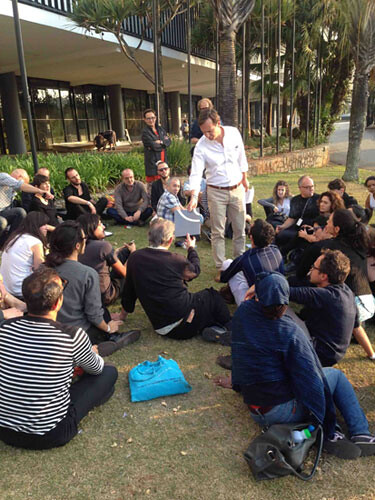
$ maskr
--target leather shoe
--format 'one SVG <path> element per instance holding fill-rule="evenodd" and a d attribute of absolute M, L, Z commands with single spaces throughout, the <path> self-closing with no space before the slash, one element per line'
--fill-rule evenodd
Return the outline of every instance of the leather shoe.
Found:
<path fill-rule="evenodd" d="M 140 330 L 129 330 L 131 331 L 116 333 L 109 335 L 109 341 L 114 342 L 116 345 L 116 350 L 118 350 L 126 346 L 135 342 L 140 338 L 141 332 Z"/>

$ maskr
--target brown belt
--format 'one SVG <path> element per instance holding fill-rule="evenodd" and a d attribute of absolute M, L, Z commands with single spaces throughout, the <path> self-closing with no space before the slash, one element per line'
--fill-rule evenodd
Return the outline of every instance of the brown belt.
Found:
<path fill-rule="evenodd" d="M 208 184 L 207 186 L 215 189 L 224 190 L 233 190 L 237 188 L 241 183 L 240 181 L 237 185 L 229 186 L 221 187 L 223 186 L 218 186 L 210 185 Z"/>

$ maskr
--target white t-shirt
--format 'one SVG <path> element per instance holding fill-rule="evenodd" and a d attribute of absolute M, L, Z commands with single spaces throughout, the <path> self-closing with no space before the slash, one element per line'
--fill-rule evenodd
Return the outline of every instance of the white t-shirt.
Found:
<path fill-rule="evenodd" d="M 18 238 L 16 242 L 5 252 L 2 253 L 0 271 L 3 277 L 5 287 L 8 292 L 16 296 L 21 297 L 22 295 L 22 286 L 23 280 L 33 272 L 33 253 L 31 249 L 33 246 L 43 243 L 39 239 L 28 234 L 24 234 Z"/>

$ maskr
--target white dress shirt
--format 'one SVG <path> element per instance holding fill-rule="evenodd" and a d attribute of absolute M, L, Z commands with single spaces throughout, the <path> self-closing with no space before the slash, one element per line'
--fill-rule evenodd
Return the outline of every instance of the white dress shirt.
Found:
<path fill-rule="evenodd" d="M 191 174 L 189 178 L 189 183 L 192 189 L 197 193 L 199 192 L 201 179 L 204 171 L 206 168 L 206 175 L 207 185 L 212 185 L 220 187 L 225 187 L 237 185 L 241 182 L 243 172 L 248 172 L 248 166 L 242 138 L 239 132 L 235 127 L 223 126 L 224 133 L 223 140 L 223 145 L 215 140 L 210 140 L 203 136 L 199 139 L 194 151 Z"/>

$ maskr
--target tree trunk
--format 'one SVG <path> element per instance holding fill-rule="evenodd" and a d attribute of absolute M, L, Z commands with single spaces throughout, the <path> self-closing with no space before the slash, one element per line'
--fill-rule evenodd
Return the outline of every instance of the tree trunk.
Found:
<path fill-rule="evenodd" d="M 267 109 L 266 126 L 266 130 L 265 131 L 267 135 L 272 136 L 272 124 L 273 112 L 272 95 L 270 95 L 268 96 Z"/>
<path fill-rule="evenodd" d="M 286 135 L 288 135 L 288 112 L 289 114 L 288 98 L 285 93 L 285 90 L 288 83 L 289 83 L 290 65 L 288 61 L 285 61 L 284 68 L 283 96 L 282 101 L 282 123 L 281 125 L 282 129 L 286 129 Z"/>
<path fill-rule="evenodd" d="M 350 122 L 349 131 L 349 141 L 345 172 L 343 178 L 346 181 L 359 181 L 358 171 L 361 143 L 365 127 L 365 122 L 367 110 L 368 92 L 368 73 L 362 73 L 357 67 L 355 74 L 353 86 Z"/>
<path fill-rule="evenodd" d="M 246 106 L 245 104 L 246 114 L 245 121 L 247 133 L 246 137 L 251 137 L 251 122 L 250 99 L 250 77 L 251 73 L 250 68 L 250 64 L 251 34 L 251 22 L 247 20 L 246 27 L 246 51 L 243 57 L 245 57 L 245 100 Z"/>
<path fill-rule="evenodd" d="M 238 107 L 236 87 L 236 82 L 237 78 L 236 71 L 235 49 L 236 35 L 235 31 L 232 30 L 227 32 L 221 33 L 220 48 L 220 64 L 219 85 L 220 89 L 219 102 L 219 108 L 218 110 L 223 122 L 225 125 L 236 126 L 238 125 Z"/>

